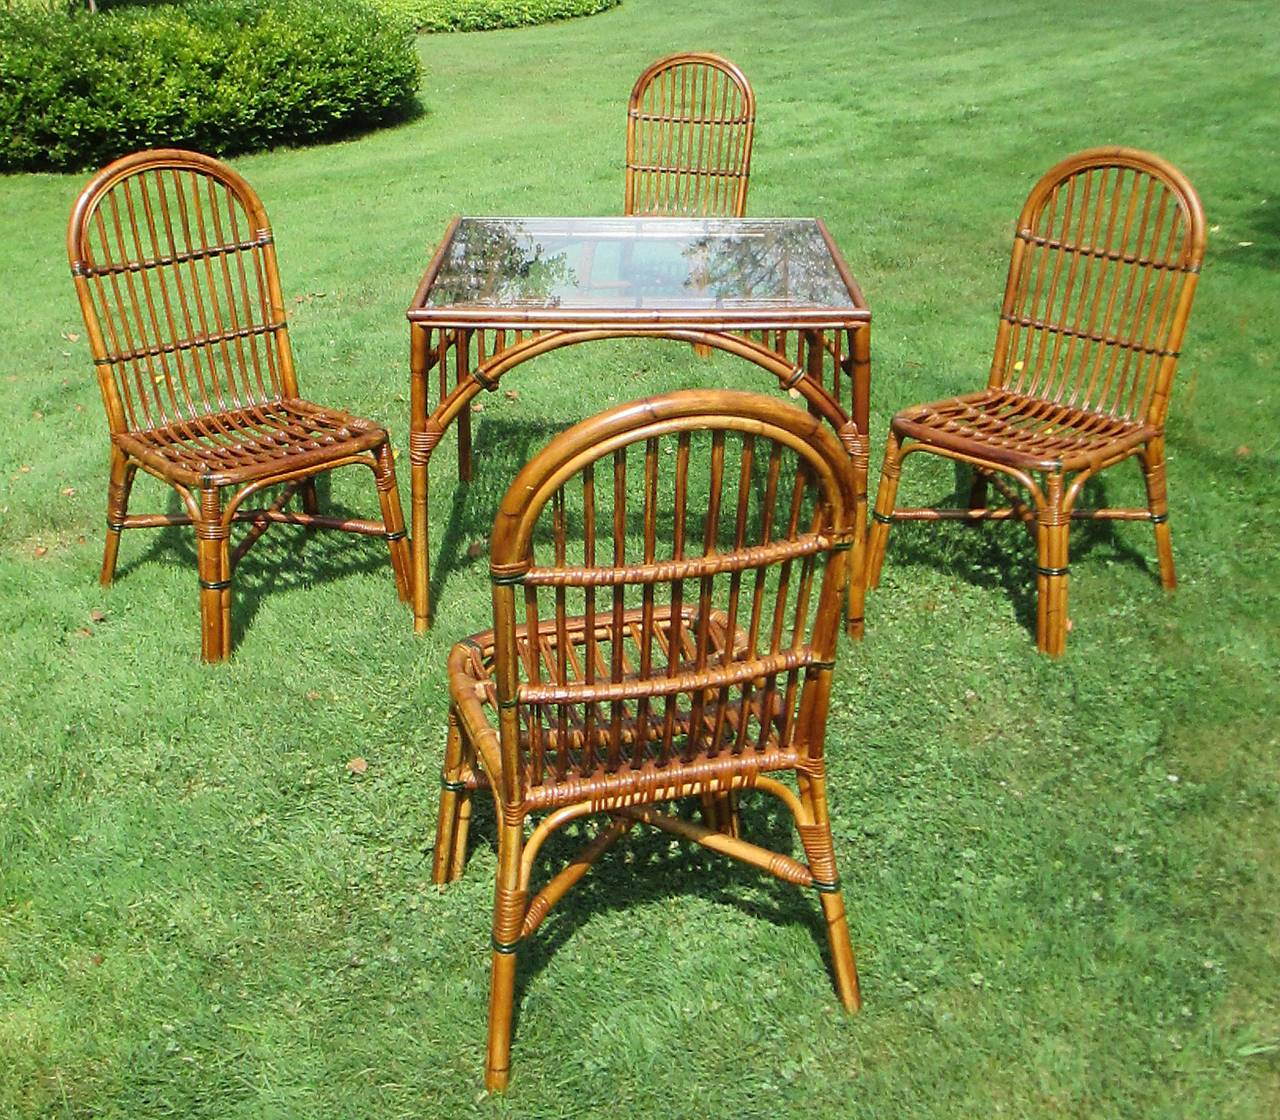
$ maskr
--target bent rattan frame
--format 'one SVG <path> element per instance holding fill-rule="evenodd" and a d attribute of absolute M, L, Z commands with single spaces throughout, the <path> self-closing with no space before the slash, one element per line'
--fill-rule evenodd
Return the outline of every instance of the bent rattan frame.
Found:
<path fill-rule="evenodd" d="M 299 397 L 272 234 L 264 207 L 248 183 L 231 168 L 201 153 L 163 148 L 127 156 L 102 169 L 82 191 L 71 213 L 67 237 L 69 260 L 109 424 L 111 451 L 106 540 L 100 581 L 112 582 L 123 529 L 193 524 L 196 538 L 203 660 L 217 661 L 229 656 L 231 645 L 231 577 L 234 565 L 272 523 L 285 523 L 383 537 L 388 543 L 399 597 L 410 599 L 410 560 L 388 433 L 377 424 Z M 349 464 L 372 471 L 382 514 L 381 521 L 319 514 L 315 476 Z M 126 506 L 139 468 L 175 488 L 185 514 L 129 514 Z M 283 485 L 281 493 L 265 508 L 247 508 L 246 501 L 266 488 Z M 234 550 L 230 546 L 231 525 L 246 522 L 250 531 Z M 297 493 L 302 510 L 285 508 Z"/>
<path fill-rule="evenodd" d="M 904 409 L 892 419 L 868 548 L 868 585 L 877 586 L 889 529 L 893 520 L 1023 520 L 1033 529 L 1037 550 L 1037 645 L 1053 657 L 1065 652 L 1067 630 L 1068 533 L 1071 519 L 1143 520 L 1153 524 L 1162 586 L 1172 591 L 1176 582 L 1169 528 L 1165 473 L 1165 424 L 1172 384 L 1205 249 L 1205 220 L 1199 197 L 1185 176 L 1162 158 L 1133 148 L 1105 147 L 1079 152 L 1051 168 L 1032 189 L 1018 222 L 987 389 L 963 396 Z M 970 464 L 976 472 L 968 509 L 895 509 L 903 460 L 919 450 Z M 1107 468 L 1135 456 L 1143 471 L 1148 501 L 1145 508 L 1075 508 L 1085 483 Z M 1011 502 L 1007 507 L 988 507 L 988 482 Z"/>
<path fill-rule="evenodd" d="M 499 853 L 496 885 L 486 1085 L 503 1089 L 509 1077 L 511 1021 L 517 952 L 554 906 L 604 852 L 638 823 L 648 824 L 819 892 L 839 998 L 851 1012 L 859 1006 L 857 976 L 837 874 L 825 793 L 824 735 L 843 594 L 855 533 L 857 486 L 847 454 L 821 418 L 758 394 L 719 390 L 687 390 L 619 406 L 560 433 L 520 471 L 504 497 L 492 531 L 493 629 L 456 644 L 449 657 L 450 712 L 433 875 L 442 884 L 463 873 L 472 790 L 487 786 L 495 797 Z M 723 819 L 709 827 L 657 810 L 656 803 L 697 796 L 712 805 L 754 788 L 777 796 L 794 817 L 806 860 L 751 844 Z M 531 876 L 542 844 L 555 830 L 590 814 L 606 818 L 584 850 L 535 892 Z M 796 790 L 778 779 L 794 772 Z"/>
<path fill-rule="evenodd" d="M 625 214 L 743 217 L 745 213 L 755 119 L 755 95 L 743 72 L 730 61 L 708 52 L 689 52 L 670 55 L 653 63 L 638 77 L 629 99 L 626 144 Z"/>

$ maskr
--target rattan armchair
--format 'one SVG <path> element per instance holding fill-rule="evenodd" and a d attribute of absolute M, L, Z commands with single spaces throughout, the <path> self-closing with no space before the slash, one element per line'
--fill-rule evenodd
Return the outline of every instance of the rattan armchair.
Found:
<path fill-rule="evenodd" d="M 819 418 L 757 394 L 693 389 L 620 406 L 564 431 L 520 471 L 503 500 L 491 537 L 494 628 L 456 644 L 449 657 L 450 712 L 434 866 L 435 881 L 450 882 L 463 872 L 472 790 L 487 786 L 494 795 L 499 834 L 486 1083 L 493 1090 L 507 1085 L 516 951 L 601 854 L 637 824 L 650 825 L 819 892 L 840 999 L 850 1011 L 859 1006 L 857 977 L 837 875 L 825 793 L 823 736 L 854 528 L 855 484 L 847 453 Z M 776 795 L 795 818 L 805 861 L 658 809 L 658 803 L 755 789 Z M 600 830 L 573 861 L 534 891 L 533 868 L 542 845 L 556 829 L 587 815 L 601 816 Z M 789 770 L 797 788 L 778 779 Z"/>
<path fill-rule="evenodd" d="M 679 53 L 654 62 L 638 77 L 629 99 L 626 155 L 625 214 L 637 214 L 742 217 L 745 213 L 755 115 L 754 92 L 741 70 L 730 61 L 709 53 Z"/>
<path fill-rule="evenodd" d="M 410 564 L 388 433 L 377 424 L 299 397 L 271 231 L 261 200 L 237 172 L 207 156 L 178 149 L 137 152 L 108 165 L 87 185 L 74 206 L 68 229 L 68 253 L 110 429 L 110 476 L 102 584 L 113 579 L 121 532 L 128 528 L 193 524 L 196 537 L 203 659 L 213 662 L 228 657 L 231 645 L 231 575 L 235 563 L 272 523 L 281 522 L 382 537 L 387 541 L 400 598 L 410 597 Z M 371 469 L 383 515 L 380 521 L 320 515 L 315 476 L 348 464 Z M 174 487 L 186 512 L 139 515 L 126 512 L 131 486 L 138 468 Z M 284 486 L 269 507 L 246 509 L 245 501 L 267 487 Z M 248 522 L 249 532 L 233 552 L 229 542 L 233 522 Z M 303 509 L 285 508 L 296 492 Z"/>
<path fill-rule="evenodd" d="M 1147 521 L 1154 526 L 1161 582 L 1169 590 L 1175 586 L 1165 481 L 1165 422 L 1172 384 L 1205 248 L 1205 222 L 1200 200 L 1183 174 L 1160 157 L 1132 149 L 1109 147 L 1083 151 L 1056 164 L 1034 187 L 1019 218 L 987 389 L 905 409 L 892 419 L 868 548 L 868 585 L 876 587 L 892 520 L 1019 518 L 1033 527 L 1037 546 L 1037 642 L 1040 650 L 1056 657 L 1065 651 L 1067 629 L 1068 528 L 1072 519 L 1089 518 Z M 902 462 L 918 450 L 970 464 L 976 472 L 968 509 L 895 509 Z M 1104 469 L 1135 456 L 1144 472 L 1148 502 L 1146 508 L 1076 508 L 1084 484 Z M 991 509 L 986 501 L 990 482 L 1011 504 Z"/>

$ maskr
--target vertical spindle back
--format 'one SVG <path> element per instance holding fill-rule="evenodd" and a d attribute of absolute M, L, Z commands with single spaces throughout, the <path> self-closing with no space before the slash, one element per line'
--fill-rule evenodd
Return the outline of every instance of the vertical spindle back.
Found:
<path fill-rule="evenodd" d="M 112 431 L 143 430 L 174 426 L 214 413 L 245 409 L 298 395 L 270 226 L 262 203 L 250 186 L 230 168 L 202 154 L 171 149 L 141 152 L 116 163 L 89 183 L 75 204 L 68 231 L 69 258 Z"/>
<path fill-rule="evenodd" d="M 835 646 L 855 507 L 855 487 L 848 455 L 819 419 L 756 394 L 694 389 L 620 407 L 562 433 L 522 470 L 505 497 L 492 537 L 496 698 L 501 720 L 504 769 L 533 785 L 732 753 L 748 757 L 811 742 L 819 752 Z"/>
<path fill-rule="evenodd" d="M 625 214 L 744 216 L 755 118 L 755 95 L 742 71 L 729 61 L 709 53 L 681 53 L 659 60 L 644 71 L 633 88 L 628 109 Z"/>
<path fill-rule="evenodd" d="M 1078 153 L 1051 169 L 1032 190 L 1019 220 L 989 385 L 1128 420 L 1163 425 L 1172 380 L 1205 247 L 1205 223 L 1199 197 L 1184 176 L 1161 158 L 1131 149 L 1107 148 Z"/>

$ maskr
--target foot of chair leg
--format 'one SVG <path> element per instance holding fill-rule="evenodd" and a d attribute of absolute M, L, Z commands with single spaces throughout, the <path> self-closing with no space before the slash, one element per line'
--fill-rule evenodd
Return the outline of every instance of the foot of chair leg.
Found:
<path fill-rule="evenodd" d="M 231 601 L 228 527 L 222 522 L 220 494 L 215 488 L 200 490 L 200 518 L 195 524 L 201 622 L 201 660 L 211 663 L 223 660 L 230 654 L 231 634 L 230 609 Z"/>
<path fill-rule="evenodd" d="M 485 1086 L 491 1093 L 507 1089 L 510 1074 L 511 1027 L 514 1001 L 514 992 L 517 958 L 513 947 L 496 947 L 492 955 L 488 1037 L 486 1053 Z"/>
<path fill-rule="evenodd" d="M 827 932 L 836 991 L 845 1009 L 852 1013 L 859 1012 L 861 1005 L 860 987 L 855 958 L 853 954 L 842 893 L 837 891 L 821 893 L 821 903 Z"/>
<path fill-rule="evenodd" d="M 1140 459 L 1148 496 L 1148 505 L 1154 526 L 1157 555 L 1162 586 L 1169 591 L 1176 589 L 1176 577 L 1169 524 L 1163 440 L 1153 440 L 1148 446 Z"/>
<path fill-rule="evenodd" d="M 901 466 L 899 442 L 891 430 L 887 440 L 884 462 L 880 478 L 876 502 L 866 548 L 867 553 L 865 570 L 864 585 L 869 590 L 878 587 L 899 482 Z"/>
<path fill-rule="evenodd" d="M 1064 512 L 1061 506 L 1062 479 L 1058 474 L 1048 477 L 1046 505 L 1037 512 L 1037 644 L 1040 651 L 1054 657 L 1061 656 L 1065 651 L 1068 626 L 1068 579 L 1069 513 Z"/>
<path fill-rule="evenodd" d="M 136 466 L 131 465 L 124 453 L 113 446 L 111 452 L 110 472 L 108 486 L 107 515 L 107 527 L 102 565 L 100 572 L 100 584 L 107 587 L 112 583 L 118 555 L 119 544 L 127 511 L 128 498 L 136 471 Z"/>

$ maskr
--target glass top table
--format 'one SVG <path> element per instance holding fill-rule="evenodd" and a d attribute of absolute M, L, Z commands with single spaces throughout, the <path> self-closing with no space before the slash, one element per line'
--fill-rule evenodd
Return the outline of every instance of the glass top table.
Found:
<path fill-rule="evenodd" d="M 453 223 L 408 313 L 411 321 L 456 325 L 497 320 L 557 324 L 570 321 L 650 322 L 740 322 L 746 325 L 820 323 L 839 326 L 869 319 L 864 299 L 821 222 L 815 219 L 694 219 L 657 217 L 517 218 L 460 218 Z"/>
<path fill-rule="evenodd" d="M 611 338 L 666 338 L 692 344 L 702 356 L 717 348 L 774 374 L 782 388 L 831 425 L 850 454 L 856 476 L 859 504 L 847 619 L 849 633 L 860 636 L 862 624 L 870 363 L 870 310 L 828 232 L 820 219 L 629 217 L 466 217 L 452 219 L 406 314 L 411 325 L 410 457 L 411 462 L 413 601 L 415 629 L 427 630 L 430 604 L 428 468 L 433 451 L 451 425 L 457 428 L 460 481 L 472 477 L 471 405 L 478 393 L 497 389 L 500 379 L 528 359 L 572 343 Z"/>

